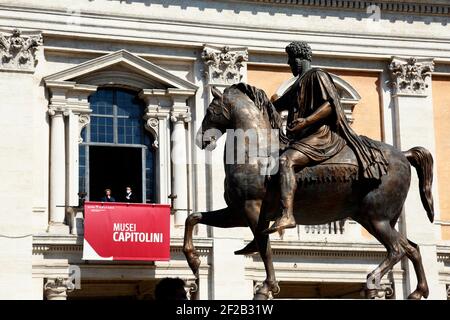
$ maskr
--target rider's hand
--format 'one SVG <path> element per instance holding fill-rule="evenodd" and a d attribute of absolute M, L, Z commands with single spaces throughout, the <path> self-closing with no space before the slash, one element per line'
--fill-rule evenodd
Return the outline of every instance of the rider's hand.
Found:
<path fill-rule="evenodd" d="M 294 133 L 299 131 L 303 129 L 306 125 L 307 123 L 305 118 L 298 118 L 292 122 L 290 126 L 287 127 L 287 131 Z"/>

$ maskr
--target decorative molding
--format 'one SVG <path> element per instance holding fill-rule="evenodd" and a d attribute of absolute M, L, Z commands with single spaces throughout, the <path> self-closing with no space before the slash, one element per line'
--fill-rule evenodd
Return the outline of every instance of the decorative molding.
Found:
<path fill-rule="evenodd" d="M 355 251 L 347 250 L 343 251 L 323 250 L 304 250 L 282 249 L 273 249 L 274 256 L 293 256 L 316 257 L 339 258 L 356 258 L 379 259 L 385 257 L 386 254 L 385 251 L 378 252 L 366 251 Z"/>
<path fill-rule="evenodd" d="M 377 5 L 383 12 L 390 12 L 410 14 L 421 14 L 444 15 L 448 15 L 450 12 L 450 6 L 443 1 L 422 1 L 423 3 L 417 3 L 417 1 L 402 1 L 402 2 L 391 0 L 380 0 L 376 1 L 370 0 L 327 0 L 329 1 L 321 0 L 286 0 L 282 1 L 278 0 L 247 0 L 244 2 L 262 2 L 274 5 L 295 5 L 305 7 L 316 7 L 322 9 L 349 10 L 367 11 L 368 8 L 373 5 Z"/>
<path fill-rule="evenodd" d="M 184 111 L 173 110 L 172 112 L 171 110 L 171 114 L 170 118 L 172 122 L 183 122 L 187 123 L 191 121 L 192 120 L 191 115 L 192 114 L 188 111 L 182 110 Z"/>
<path fill-rule="evenodd" d="M 442 252 L 438 251 L 437 256 L 437 261 L 440 262 L 446 263 L 450 263 L 450 252 Z"/>
<path fill-rule="evenodd" d="M 47 112 L 50 117 L 59 116 L 64 116 L 64 115 L 66 111 L 63 107 L 59 106 L 54 106 L 50 105 L 47 111 Z"/>
<path fill-rule="evenodd" d="M 34 255 L 53 253 L 74 253 L 83 251 L 83 236 L 78 236 L 68 235 L 59 239 L 46 236 L 33 236 L 33 247 L 32 251 Z M 196 239 L 196 250 L 199 256 L 209 256 L 212 250 L 212 246 L 211 239 Z M 184 258 L 183 249 L 183 238 L 176 239 L 171 238 L 170 249 L 171 254 L 183 256 Z"/>
<path fill-rule="evenodd" d="M 305 224 L 304 229 L 306 233 L 315 234 L 340 234 L 340 235 L 344 234 L 345 228 L 345 224 L 347 220 L 348 219 L 342 219 L 342 220 L 331 222 L 327 224 L 319 225 L 306 225 Z"/>
<path fill-rule="evenodd" d="M 0 64 L 0 70 L 27 71 L 34 71 L 37 62 L 36 53 L 39 46 L 43 44 L 42 36 L 40 33 L 36 35 L 30 35 L 26 36 L 22 34 L 20 30 L 14 29 L 11 35 L 0 34 L 0 55 L 1 59 Z"/>
<path fill-rule="evenodd" d="M 75 285 L 72 282 L 61 277 L 57 277 L 59 278 L 52 279 L 48 279 L 45 284 L 44 287 L 45 297 L 49 300 L 65 300 L 67 296 L 67 292 L 71 292 L 75 289 Z"/>
<path fill-rule="evenodd" d="M 159 148 L 159 132 L 160 128 L 159 124 L 159 120 L 165 120 L 174 116 L 184 115 L 183 121 L 190 121 L 189 105 L 187 106 L 186 101 L 189 97 L 195 95 L 196 91 L 192 89 L 174 88 L 170 88 L 166 89 L 144 89 L 139 93 L 139 97 L 144 100 L 147 106 L 143 118 L 145 122 L 144 125 L 146 130 L 150 132 L 154 138 L 153 148 Z"/>
<path fill-rule="evenodd" d="M 150 113 L 145 113 L 144 116 L 145 124 L 144 122 L 145 129 L 151 133 L 154 139 L 154 141 L 152 145 L 152 147 L 156 149 L 159 148 L 159 133 L 158 135 L 159 129 L 159 120 L 155 116 Z"/>
<path fill-rule="evenodd" d="M 420 59 L 413 57 L 407 58 L 393 57 L 389 67 L 391 74 L 392 81 L 391 84 L 395 94 L 410 95 L 426 95 L 428 86 L 426 82 L 427 77 L 431 77 L 431 75 L 434 70 L 434 62 L 430 59 Z"/>
<path fill-rule="evenodd" d="M 198 291 L 198 286 L 195 279 L 182 279 L 184 280 L 186 285 L 184 286 L 187 296 L 188 300 L 191 300 L 193 296 L 196 296 L 196 294 Z"/>
<path fill-rule="evenodd" d="M 82 131 L 90 122 L 90 115 L 87 113 L 81 113 L 79 116 L 79 137 L 78 142 L 81 143 L 83 142 L 83 138 L 81 136 Z"/>
<path fill-rule="evenodd" d="M 375 259 L 381 259 L 385 257 L 386 251 L 382 245 L 373 243 L 357 243 L 331 242 L 327 243 L 321 242 L 310 242 L 306 243 L 302 241 L 271 240 L 272 246 L 273 254 L 277 256 L 287 257 L 289 256 L 294 257 L 299 256 L 308 257 L 331 258 L 352 258 Z M 259 256 L 246 256 L 251 259 L 259 259 Z"/>
<path fill-rule="evenodd" d="M 450 284 L 447 284 L 446 286 L 447 300 L 450 300 Z"/>
<path fill-rule="evenodd" d="M 128 68 L 134 72 L 139 71 L 144 78 L 148 78 L 150 81 L 159 83 L 164 87 L 181 89 L 185 90 L 196 91 L 198 87 L 190 82 L 177 76 L 158 66 L 144 59 L 125 50 L 120 50 L 113 53 L 102 56 L 85 62 L 73 67 L 43 78 L 46 82 L 51 81 L 68 81 L 79 78 L 81 79 L 86 78 L 88 74 L 92 74 L 106 69 L 116 65 L 120 64 Z"/>
<path fill-rule="evenodd" d="M 245 63 L 248 59 L 248 50 L 244 47 L 230 47 L 226 46 L 222 47 L 217 47 L 204 45 L 201 57 L 204 62 L 206 69 L 204 73 L 208 84 L 215 85 L 213 84 L 222 85 L 229 85 L 240 82 L 243 76 L 242 74 Z"/>

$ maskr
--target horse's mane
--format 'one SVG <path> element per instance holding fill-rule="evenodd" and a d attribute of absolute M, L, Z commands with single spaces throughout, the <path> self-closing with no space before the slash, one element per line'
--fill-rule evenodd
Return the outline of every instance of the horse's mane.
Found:
<path fill-rule="evenodd" d="M 239 83 L 231 86 L 230 88 L 235 88 L 248 96 L 254 103 L 257 108 L 268 115 L 269 120 L 270 124 L 273 129 L 280 129 L 282 126 L 282 119 L 280 115 L 276 110 L 264 91 L 253 86 L 249 85 L 245 83 Z"/>

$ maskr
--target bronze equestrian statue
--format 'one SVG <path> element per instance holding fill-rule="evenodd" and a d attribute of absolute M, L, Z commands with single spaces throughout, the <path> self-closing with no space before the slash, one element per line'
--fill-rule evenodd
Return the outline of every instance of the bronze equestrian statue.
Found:
<path fill-rule="evenodd" d="M 433 201 L 431 191 L 433 158 L 426 149 L 417 146 L 403 153 L 387 144 L 356 135 L 347 123 L 332 78 L 323 70 L 311 68 L 311 51 L 306 43 L 293 42 L 286 48 L 292 73 L 299 78 L 284 95 L 272 104 L 262 90 L 242 83 L 227 88 L 223 94 L 213 86 L 212 91 L 214 98 L 208 108 L 197 138 L 197 145 L 202 148 L 214 147 L 217 137 L 204 134 L 214 128 L 222 133 L 230 129 L 257 132 L 260 154 L 271 154 L 271 140 L 265 136 L 271 129 L 279 131 L 281 148 L 280 173 L 269 176 L 263 174 L 267 161 L 250 159 L 251 139 L 244 139 L 244 150 L 236 150 L 236 145 L 225 143 L 226 153 L 245 152 L 245 163 L 225 163 L 225 199 L 228 207 L 219 210 L 190 214 L 186 221 L 183 251 L 193 272 L 197 277 L 200 262 L 192 241 L 193 226 L 199 223 L 222 228 L 249 226 L 256 238 L 237 254 L 247 254 L 258 251 L 265 265 L 266 278 L 263 284 L 255 293 L 254 299 L 268 299 L 270 292 L 275 295 L 279 290 L 275 277 L 268 234 L 301 224 L 309 225 L 322 224 L 350 217 L 359 223 L 387 248 L 387 257 L 367 278 L 366 296 L 373 298 L 381 287 L 373 279 L 380 279 L 405 255 L 413 262 L 418 281 L 417 288 L 407 297 L 413 299 L 427 298 L 429 292 L 418 246 L 395 230 L 396 223 L 400 215 L 409 189 L 411 175 L 410 164 L 416 168 L 419 178 L 419 187 L 422 203 L 431 222 L 434 218 Z M 287 137 L 281 132 L 281 118 L 276 110 L 289 109 Z M 269 222 L 274 220 L 274 224 L 268 229 Z M 226 150 L 231 145 L 235 150 Z"/>

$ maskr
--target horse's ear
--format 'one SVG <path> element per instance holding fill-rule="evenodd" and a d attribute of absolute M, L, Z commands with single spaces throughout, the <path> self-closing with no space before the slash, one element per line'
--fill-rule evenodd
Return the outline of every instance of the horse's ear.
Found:
<path fill-rule="evenodd" d="M 218 99 L 222 99 L 222 95 L 221 91 L 214 86 L 211 87 L 211 92 L 214 97 Z"/>

